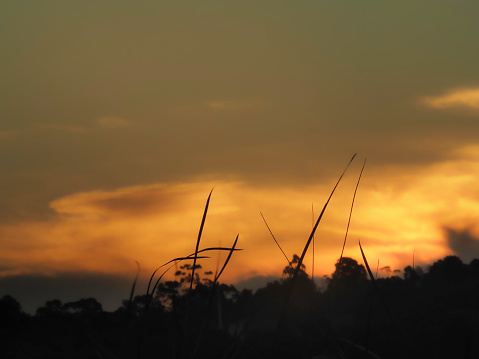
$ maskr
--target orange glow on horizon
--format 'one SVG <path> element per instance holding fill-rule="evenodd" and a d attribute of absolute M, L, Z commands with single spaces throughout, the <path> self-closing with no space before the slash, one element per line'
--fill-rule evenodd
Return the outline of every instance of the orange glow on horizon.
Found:
<path fill-rule="evenodd" d="M 299 188 L 285 187 L 257 188 L 242 182 L 204 182 L 160 184 L 122 188 L 112 191 L 97 191 L 73 194 L 53 201 L 49 205 L 58 214 L 49 221 L 12 224 L 0 226 L 2 261 L 9 270 L 4 270 L 0 275 L 5 276 L 21 273 L 38 273 L 49 274 L 64 271 L 76 271 L 130 274 L 135 272 L 135 259 L 140 262 L 143 275 L 147 276 L 158 266 L 173 258 L 193 253 L 206 199 L 209 191 L 215 186 L 200 247 L 231 246 L 237 233 L 240 233 L 237 247 L 244 250 L 234 254 L 222 277 L 224 282 L 233 282 L 257 275 L 280 275 L 287 263 L 271 237 L 259 213 L 263 213 L 277 239 L 289 257 L 301 253 L 312 228 L 311 202 L 314 202 L 315 214 L 318 215 L 332 188 L 332 183 Z M 393 269 L 401 269 L 412 263 L 412 253 L 416 252 L 416 263 L 425 264 L 451 253 L 445 238 L 444 227 L 459 230 L 468 229 L 477 236 L 479 229 L 475 224 L 474 215 L 479 209 L 479 192 L 474 186 L 479 175 L 478 148 L 468 148 L 458 152 L 458 159 L 411 171 L 368 171 L 367 167 L 358 191 L 347 243 L 344 255 L 362 262 L 357 242 L 359 237 L 371 265 L 380 259 L 380 267 L 389 266 Z M 330 275 L 339 256 L 344 238 L 352 196 L 357 178 L 356 168 L 350 171 L 338 188 L 318 228 L 315 238 L 315 276 Z M 200 261 L 205 270 L 216 271 L 219 255 L 215 253 L 209 259 Z M 311 272 L 312 256 L 310 247 L 305 263 L 307 271 Z M 220 267 L 227 256 L 225 252 L 220 254 Z"/>

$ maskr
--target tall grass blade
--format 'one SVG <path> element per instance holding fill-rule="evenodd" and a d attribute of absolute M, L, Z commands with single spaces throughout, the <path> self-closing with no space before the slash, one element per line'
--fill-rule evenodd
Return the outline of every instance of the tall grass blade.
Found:
<path fill-rule="evenodd" d="M 205 222 L 209 204 L 212 192 L 214 188 L 210 191 L 205 207 L 198 235 L 195 252 L 192 270 L 192 273 L 189 290 L 191 291 L 192 289 L 194 278 L 197 256 L 198 251 L 201 238 Z"/>
<path fill-rule="evenodd" d="M 375 289 L 379 296 L 388 315 L 392 324 L 395 324 L 395 320 L 392 316 L 391 312 L 380 292 L 375 279 L 368 263 L 365 255 L 361 245 L 360 240 L 358 240 L 361 253 L 368 272 L 369 276 L 370 277 Z"/>
<path fill-rule="evenodd" d="M 365 353 L 368 354 L 368 344 L 370 328 L 373 306 L 373 300 L 374 298 L 372 296 L 368 315 L 367 322 L 365 337 Z M 376 290 L 377 290 L 376 282 L 366 258 L 359 239 L 358 240 L 358 241 L 362 256 L 367 269 L 369 275 L 373 283 L 375 291 Z M 378 261 L 378 267 L 379 265 L 379 259 Z"/>
<path fill-rule="evenodd" d="M 220 271 L 216 274 L 209 293 L 208 299 L 207 314 L 204 320 L 197 337 L 196 344 L 194 349 L 192 358 L 195 358 L 200 345 L 201 340 L 204 331 L 209 322 L 212 309 L 213 297 L 215 290 L 218 297 L 218 320 L 220 321 L 221 316 L 220 299 L 219 292 L 220 288 L 217 285 L 218 280 L 221 275 L 226 267 L 235 249 L 239 237 L 239 233 L 235 239 L 235 240 L 223 265 Z"/>
<path fill-rule="evenodd" d="M 232 255 L 235 250 L 236 245 L 239 237 L 239 234 L 238 234 L 235 239 L 233 246 L 232 246 L 230 251 L 224 264 L 220 271 L 215 277 L 214 279 L 214 283 L 216 283 L 223 272 L 229 261 Z"/>
<path fill-rule="evenodd" d="M 147 289 L 147 294 L 151 294 L 149 290 L 151 286 L 152 281 L 157 271 L 163 267 L 173 262 L 176 262 L 186 260 L 192 260 L 195 253 L 198 254 L 209 251 L 231 251 L 231 248 L 223 247 L 210 247 L 203 249 L 189 255 L 185 257 L 178 257 L 171 260 L 162 265 L 155 269 L 155 270 L 150 277 Z M 204 259 L 209 258 L 211 257 L 205 256 L 199 256 L 201 257 L 197 257 L 197 259 Z M 241 251 L 242 249 L 235 248 L 234 251 Z M 153 294 L 153 289 L 152 292 Z"/>
<path fill-rule="evenodd" d="M 228 247 L 209 247 L 198 251 L 198 254 L 207 251 L 219 250 L 222 251 L 231 251 L 232 249 Z M 234 248 L 233 252 L 234 251 L 240 251 L 244 249 L 242 249 Z M 192 254 L 187 257 L 190 257 L 194 255 L 195 254 Z"/>
<path fill-rule="evenodd" d="M 354 204 L 356 195 L 358 188 L 366 162 L 365 158 L 359 177 L 355 188 L 351 205 L 350 210 L 347 226 L 345 236 L 341 253 L 339 261 L 339 267 L 341 264 L 344 252 L 346 242 L 351 220 Z"/>
<path fill-rule="evenodd" d="M 295 281 L 301 267 L 310 244 L 318 226 L 330 201 L 336 189 L 348 168 L 354 159 L 357 154 L 354 154 L 346 167 L 338 180 L 335 185 L 319 216 L 311 233 L 307 241 L 300 258 L 292 278 L 292 284 Z"/>
<path fill-rule="evenodd" d="M 312 281 L 314 284 L 314 273 L 315 255 L 315 239 L 313 234 L 312 244 L 313 248 L 312 249 L 312 270 L 311 275 Z M 313 202 L 311 207 L 312 211 L 312 226 L 314 226 L 314 204 Z"/>
<path fill-rule="evenodd" d="M 310 244 L 318 226 L 331 199 L 336 189 L 348 168 L 356 156 L 356 154 L 354 154 L 348 163 L 346 167 L 339 178 L 330 194 L 317 220 L 307 241 L 304 248 L 295 270 L 291 279 L 290 285 L 286 294 L 286 298 L 281 311 L 275 336 L 275 343 L 277 340 L 280 326 L 281 326 L 293 289 L 298 276 L 299 271 L 301 267 Z"/>
<path fill-rule="evenodd" d="M 294 283 L 301 267 L 310 244 L 318 226 L 330 201 L 336 189 L 344 175 L 349 166 L 354 159 L 357 154 L 354 154 L 338 180 L 335 185 L 319 216 L 307 241 L 302 253 L 299 261 L 295 269 L 292 279 L 292 284 Z"/>
<path fill-rule="evenodd" d="M 155 270 L 150 277 L 147 288 L 147 294 L 151 294 L 149 290 L 154 276 L 158 270 L 167 265 L 173 262 L 177 263 L 175 262 L 186 260 L 193 260 L 192 255 L 185 257 L 178 257 L 171 260 L 162 265 L 155 269 Z M 201 257 L 197 257 L 197 259 L 200 259 L 209 258 L 211 257 L 203 256 Z M 154 291 L 152 289 L 151 295 Z"/>
<path fill-rule="evenodd" d="M 409 344 L 408 340 L 402 331 L 399 330 L 388 306 L 387 303 L 381 293 L 370 268 L 363 250 L 359 239 L 358 239 L 360 250 L 365 264 L 370 278 L 374 286 L 374 288 L 378 296 L 382 303 L 392 325 L 396 332 L 404 339 L 407 344 Z"/>
<path fill-rule="evenodd" d="M 289 265 L 291 266 L 291 262 L 283 250 L 279 243 L 276 239 L 270 228 L 265 219 L 261 211 L 260 214 L 262 216 L 263 220 L 265 223 L 271 235 L 278 247 L 281 251 L 286 259 Z"/>
<path fill-rule="evenodd" d="M 176 264 L 176 262 L 170 266 L 165 272 L 163 272 L 157 280 L 151 291 L 150 296 L 152 296 L 155 290 L 163 276 Z M 194 258 L 185 257 L 187 258 L 177 258 L 176 260 L 180 261 L 185 260 L 190 260 Z M 201 256 L 200 256 L 196 258 L 198 259 L 202 259 L 209 258 L 211 257 Z M 173 261 L 171 261 L 166 264 L 169 264 Z"/>
<path fill-rule="evenodd" d="M 358 241 L 361 253 L 365 264 L 370 278 L 374 284 L 375 286 L 376 284 L 375 279 L 373 274 L 371 270 L 365 255 L 363 250 L 359 238 Z"/>
<path fill-rule="evenodd" d="M 137 273 L 132 285 L 129 298 L 128 305 L 126 313 L 126 319 L 129 320 L 131 314 L 133 303 L 133 298 L 137 281 L 140 273 L 140 265 L 138 261 L 135 261 L 137 265 Z"/>
<path fill-rule="evenodd" d="M 177 263 L 175 262 L 186 260 L 192 260 L 195 253 L 193 253 L 186 257 L 178 257 L 173 259 L 169 261 L 157 268 L 155 270 L 150 277 L 147 289 L 147 294 L 151 294 L 153 294 L 154 290 L 154 287 L 151 292 L 148 290 L 150 289 L 153 278 L 157 271 L 163 267 L 173 262 Z M 231 248 L 219 247 L 209 247 L 211 248 L 206 248 L 198 251 L 197 254 L 208 251 L 214 251 L 212 250 L 219 251 L 217 250 L 224 251 L 232 251 L 232 249 Z M 195 258 L 200 259 L 206 259 L 211 257 L 205 256 L 198 256 Z M 233 251 L 240 251 L 243 249 L 234 248 Z"/>

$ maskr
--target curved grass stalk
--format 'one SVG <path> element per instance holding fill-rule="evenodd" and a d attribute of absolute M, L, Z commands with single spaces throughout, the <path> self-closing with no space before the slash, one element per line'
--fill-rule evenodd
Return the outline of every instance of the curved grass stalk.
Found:
<path fill-rule="evenodd" d="M 286 296 L 279 318 L 278 323 L 275 334 L 275 338 L 273 344 L 276 344 L 278 337 L 279 330 L 284 318 L 285 313 L 289 303 L 295 283 L 297 279 L 299 271 L 302 265 L 305 256 L 313 238 L 319 224 L 330 201 L 336 189 L 348 168 L 356 156 L 356 154 L 354 154 L 348 163 L 346 167 L 339 178 L 330 194 L 317 220 L 307 241 L 304 247 L 303 251 L 293 274 Z"/>
<path fill-rule="evenodd" d="M 276 239 L 270 228 L 265 219 L 261 211 L 260 214 L 262 216 L 263 220 L 265 223 L 271 235 L 278 247 L 279 248 L 286 259 L 288 263 L 289 266 L 291 266 L 291 262 L 283 250 L 279 243 Z"/>
<path fill-rule="evenodd" d="M 192 269 L 192 273 L 189 290 L 191 291 L 192 289 L 194 278 L 194 274 L 195 270 L 198 251 L 201 238 L 205 222 L 208 209 L 211 196 L 212 192 L 214 188 L 210 191 L 205 207 L 198 235 L 194 257 L 194 259 Z"/>
<path fill-rule="evenodd" d="M 353 209 L 356 195 L 358 188 L 366 162 L 366 159 L 365 159 L 359 176 L 355 189 L 353 196 L 347 226 L 345 236 L 341 253 L 340 258 L 338 263 L 340 267 L 342 260 L 346 242 L 352 214 Z"/>

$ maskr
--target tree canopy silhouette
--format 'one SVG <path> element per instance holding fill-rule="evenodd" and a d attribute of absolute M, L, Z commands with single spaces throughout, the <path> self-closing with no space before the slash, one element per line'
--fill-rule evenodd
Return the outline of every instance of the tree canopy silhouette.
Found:
<path fill-rule="evenodd" d="M 367 275 L 365 267 L 361 264 L 359 264 L 356 260 L 349 257 L 344 257 L 336 262 L 335 267 L 335 271 L 332 276 L 331 280 L 328 285 L 328 290 L 334 289 L 341 290 L 350 289 L 358 286 L 362 284 L 367 279 Z"/>

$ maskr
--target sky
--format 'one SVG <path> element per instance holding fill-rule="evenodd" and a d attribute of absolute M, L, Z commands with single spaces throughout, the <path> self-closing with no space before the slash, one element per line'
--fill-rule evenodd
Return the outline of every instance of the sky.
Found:
<path fill-rule="evenodd" d="M 425 266 L 446 255 L 458 255 L 466 263 L 479 256 L 479 71 L 479 43 L 478 2 L 429 1 L 367 2 L 313 0 L 295 1 L 94 1 L 5 1 L 0 2 L 0 165 L 0 295 L 13 294 L 30 313 L 49 299 L 74 300 L 94 295 L 109 310 L 116 309 L 127 296 L 140 263 L 140 295 L 153 269 L 171 259 L 193 253 L 208 193 L 213 190 L 200 247 L 231 246 L 238 233 L 238 248 L 221 278 L 226 282 L 251 287 L 280 276 L 287 262 L 268 231 L 260 211 L 288 257 L 301 253 L 317 217 L 350 158 L 358 153 L 331 200 L 315 235 L 314 262 L 312 247 L 305 258 L 306 271 L 318 278 L 332 273 L 343 245 L 353 193 L 365 158 L 366 164 L 357 192 L 344 255 L 362 261 L 358 246 L 359 238 L 370 262 L 400 270 L 414 262 Z M 204 271 L 216 269 L 226 259 L 226 253 L 213 253 L 201 262 Z"/>

